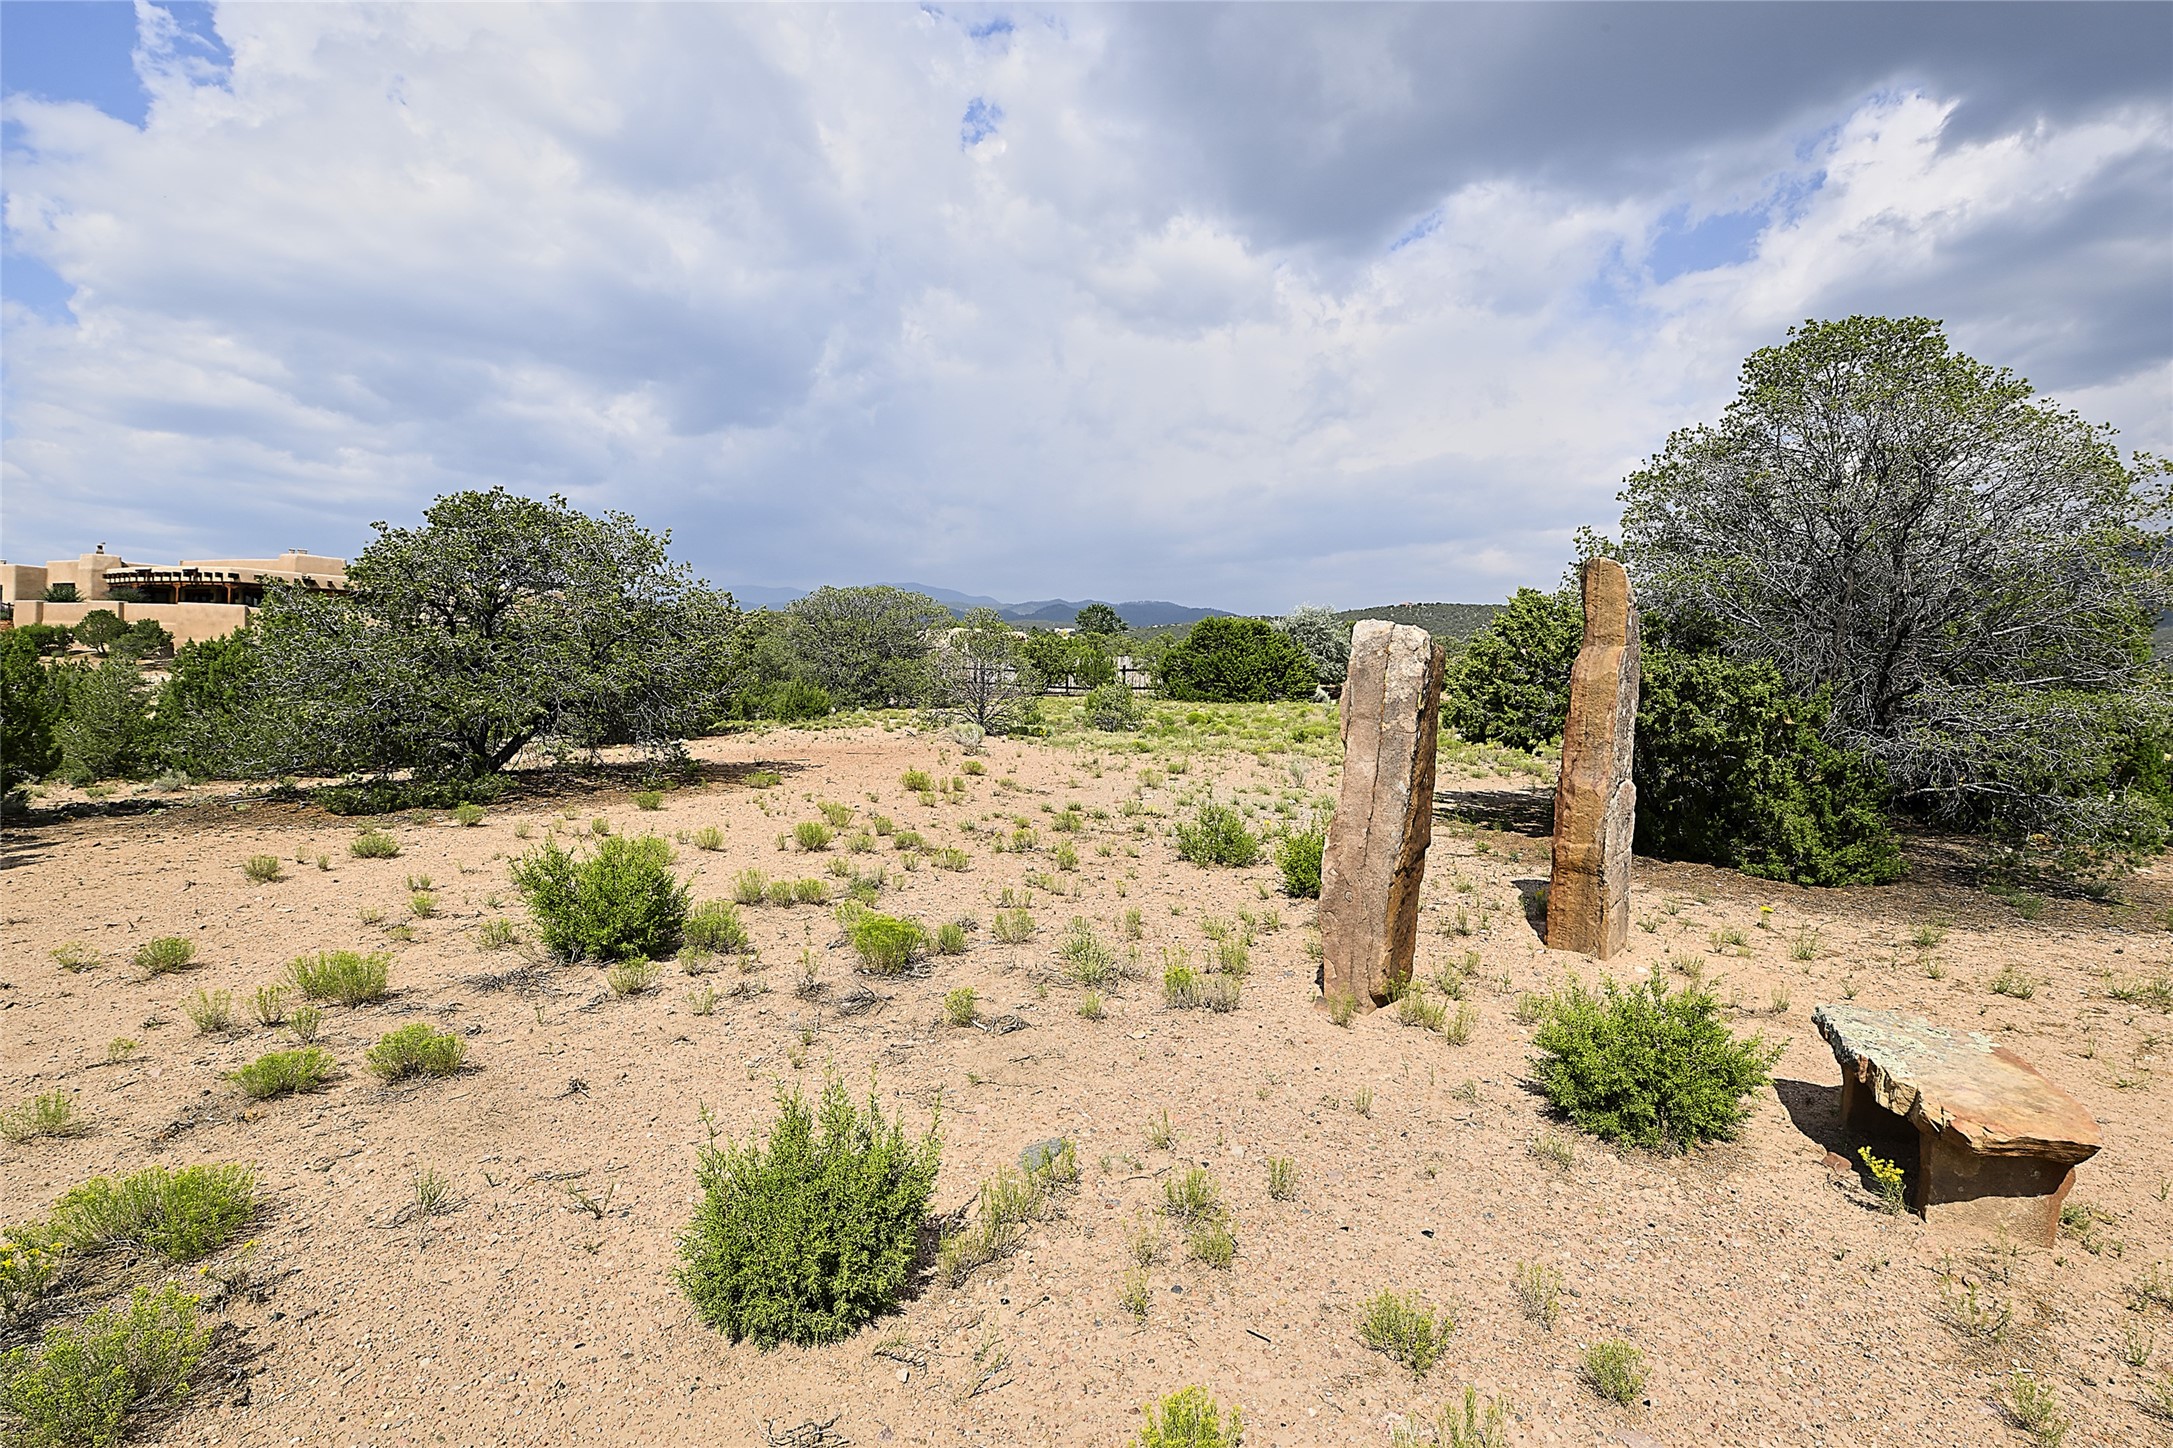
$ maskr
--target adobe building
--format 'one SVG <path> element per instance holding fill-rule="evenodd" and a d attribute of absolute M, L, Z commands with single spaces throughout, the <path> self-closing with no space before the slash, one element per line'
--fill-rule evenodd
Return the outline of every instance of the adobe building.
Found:
<path fill-rule="evenodd" d="M 0 612 L 11 612 L 14 627 L 42 623 L 72 628 L 93 610 L 105 609 L 128 623 L 154 619 L 172 635 L 177 645 L 222 636 L 245 626 L 270 587 L 289 586 L 333 592 L 346 592 L 345 560 L 293 549 L 273 559 L 184 560 L 170 565 L 132 564 L 100 546 L 73 560 L 48 561 L 43 567 L 0 562 Z M 48 601 L 47 593 L 64 585 L 74 588 L 74 602 Z"/>

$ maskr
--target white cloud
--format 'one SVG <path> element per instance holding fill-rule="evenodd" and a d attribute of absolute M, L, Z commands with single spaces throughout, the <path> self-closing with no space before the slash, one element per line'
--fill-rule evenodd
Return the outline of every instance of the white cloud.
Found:
<path fill-rule="evenodd" d="M 1677 144 L 1671 174 L 1629 187 L 1517 167 L 1430 185 L 1416 162 L 1395 211 L 1439 223 L 1401 247 L 1296 237 L 1188 176 L 1215 147 L 1267 175 L 1216 111 L 1185 115 L 1141 98 L 1133 12 L 1069 11 L 979 39 L 953 16 L 896 7 L 245 7 L 219 12 L 232 74 L 147 46 L 152 115 L 141 132 L 82 107 L 9 99 L 8 238 L 77 287 L 73 320 L 7 311 L 5 513 L 10 557 L 70 554 L 99 537 L 145 555 L 358 546 L 366 519 L 412 517 L 436 491 L 498 482 L 634 511 L 724 584 L 918 577 L 1003 596 L 1157 596 L 1267 610 L 1305 599 L 1482 598 L 1557 575 L 1577 525 L 1610 523 L 1619 476 L 1677 426 L 1718 412 L 1742 356 L 1793 322 L 1871 294 L 1882 307 L 1944 315 L 1959 346 L 2027 370 L 2040 353 L 2061 369 L 2036 379 L 2124 426 L 2135 445 L 2173 446 L 2163 319 L 2109 353 L 2075 336 L 2173 275 L 2148 216 L 2036 251 L 2126 257 L 2025 299 L 1998 297 L 2015 227 L 2162 182 L 2172 150 L 2165 104 L 2134 104 L 1953 140 L 1954 94 L 1848 91 L 1791 128 L 1763 116 Z M 1425 103 L 1383 31 L 1351 30 L 1324 64 L 1306 168 Z M 1742 258 L 1654 284 L 1641 261 L 1661 226 L 1788 194 Z"/>

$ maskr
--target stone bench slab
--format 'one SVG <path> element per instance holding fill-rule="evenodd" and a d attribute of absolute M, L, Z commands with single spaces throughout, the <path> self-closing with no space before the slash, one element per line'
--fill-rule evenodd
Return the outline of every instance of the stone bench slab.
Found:
<path fill-rule="evenodd" d="M 2049 1245 L 2056 1237 L 2060 1205 L 2072 1186 L 2074 1165 L 2094 1155 L 2103 1143 L 2097 1124 L 2078 1100 L 2008 1049 L 1981 1033 L 1955 1030 L 1902 1014 L 1847 1005 L 1820 1005 L 1812 1019 L 1841 1066 L 1843 1117 L 1852 1132 L 1877 1132 L 1884 1118 L 1905 1122 L 1918 1132 L 1921 1155 L 1912 1201 L 1927 1217 L 1991 1228 L 2003 1227 Z"/>

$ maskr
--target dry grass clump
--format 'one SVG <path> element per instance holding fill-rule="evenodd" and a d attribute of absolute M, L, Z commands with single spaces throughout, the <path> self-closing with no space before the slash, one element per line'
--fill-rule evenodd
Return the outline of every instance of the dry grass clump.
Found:
<path fill-rule="evenodd" d="M 307 1000 L 330 999 L 344 1005 L 353 1006 L 381 1000 L 386 996 L 389 978 L 390 954 L 385 952 L 366 954 L 345 950 L 334 950 L 295 958 L 289 965 L 290 979 Z"/>

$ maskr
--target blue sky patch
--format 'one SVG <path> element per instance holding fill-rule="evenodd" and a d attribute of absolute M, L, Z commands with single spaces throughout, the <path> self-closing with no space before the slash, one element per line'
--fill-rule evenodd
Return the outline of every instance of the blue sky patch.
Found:
<path fill-rule="evenodd" d="M 1418 219 L 1392 242 L 1388 249 L 1391 254 L 1437 232 L 1443 224 L 1444 216 L 1442 209 L 1436 208 Z"/>
<path fill-rule="evenodd" d="M 1006 16 L 998 16 L 979 24 L 968 26 L 968 33 L 971 38 L 978 40 L 1010 34 L 1014 31 L 1013 22 Z"/>
<path fill-rule="evenodd" d="M 997 131 L 1004 117 L 1001 107 L 981 97 L 975 97 L 969 103 L 963 115 L 961 126 L 961 148 L 969 148 L 978 144 Z"/>
<path fill-rule="evenodd" d="M 1764 204 L 1750 209 L 1709 215 L 1694 224 L 1687 224 L 1687 208 L 1678 207 L 1667 215 L 1648 252 L 1647 264 L 1655 283 L 1664 283 L 1687 273 L 1710 270 L 1748 260 L 1756 240 L 1769 223 L 1770 214 Z"/>

